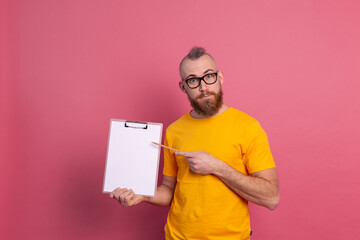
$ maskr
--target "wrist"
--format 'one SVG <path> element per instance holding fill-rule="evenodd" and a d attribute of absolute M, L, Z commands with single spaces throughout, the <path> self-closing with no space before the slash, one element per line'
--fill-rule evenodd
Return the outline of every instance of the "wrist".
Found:
<path fill-rule="evenodd" d="M 147 202 L 151 202 L 151 198 L 153 197 L 144 196 L 143 197 L 142 201 Z"/>
<path fill-rule="evenodd" d="M 224 176 L 226 173 L 226 169 L 228 165 L 224 162 L 220 160 L 218 160 L 218 163 L 216 168 L 214 169 L 213 174 L 214 175 L 218 177 Z"/>

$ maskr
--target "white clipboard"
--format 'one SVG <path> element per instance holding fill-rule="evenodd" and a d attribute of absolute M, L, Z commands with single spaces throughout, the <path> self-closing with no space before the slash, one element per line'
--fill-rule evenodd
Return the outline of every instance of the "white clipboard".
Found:
<path fill-rule="evenodd" d="M 151 143 L 152 142 L 161 143 L 163 125 L 160 123 L 140 122 L 115 119 L 110 119 L 110 126 L 108 147 L 103 186 L 103 193 L 107 193 L 111 192 L 118 187 L 122 188 L 133 189 L 135 194 L 147 196 L 154 196 L 157 187 L 158 171 L 161 148 Z"/>

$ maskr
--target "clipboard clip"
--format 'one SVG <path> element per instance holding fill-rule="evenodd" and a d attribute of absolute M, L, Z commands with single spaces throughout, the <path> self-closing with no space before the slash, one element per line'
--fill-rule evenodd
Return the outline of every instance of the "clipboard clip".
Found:
<path fill-rule="evenodd" d="M 125 123 L 125 127 L 133 128 L 142 129 L 146 129 L 148 128 L 148 124 L 146 122 L 132 121 L 126 121 Z"/>

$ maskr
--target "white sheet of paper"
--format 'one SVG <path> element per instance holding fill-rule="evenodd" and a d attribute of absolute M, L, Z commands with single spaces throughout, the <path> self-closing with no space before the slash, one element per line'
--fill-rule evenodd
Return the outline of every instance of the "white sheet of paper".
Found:
<path fill-rule="evenodd" d="M 133 189 L 135 194 L 147 196 L 154 196 L 156 191 L 157 183 L 160 154 L 160 147 L 151 143 L 151 141 L 161 143 L 162 131 L 162 123 L 147 123 L 147 129 L 144 129 L 145 124 L 137 123 L 127 122 L 127 127 L 125 127 L 126 120 L 120 120 L 112 119 L 110 123 L 110 128 L 108 150 L 105 171 L 103 190 L 104 193 L 111 192 L 118 187 L 122 188 Z"/>

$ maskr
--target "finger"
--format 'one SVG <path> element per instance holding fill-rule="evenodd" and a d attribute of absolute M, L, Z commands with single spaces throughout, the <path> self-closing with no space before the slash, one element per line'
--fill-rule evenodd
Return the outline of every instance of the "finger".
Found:
<path fill-rule="evenodd" d="M 128 190 L 126 191 L 122 193 L 121 192 L 119 199 L 121 200 L 119 200 L 123 205 L 125 202 L 125 198 L 130 194 L 131 194 L 132 191 L 130 190 Z"/>
<path fill-rule="evenodd" d="M 195 163 L 196 158 L 194 157 L 186 157 L 186 159 L 190 165 L 196 164 Z"/>
<path fill-rule="evenodd" d="M 122 189 L 118 187 L 119 188 L 114 189 L 110 194 L 110 198 L 114 198 L 116 193 Z"/>
<path fill-rule="evenodd" d="M 123 193 L 129 190 L 127 188 L 123 188 L 123 189 L 117 191 L 115 194 L 114 198 L 118 200 L 119 202 L 120 200 L 120 198 Z"/>
<path fill-rule="evenodd" d="M 128 193 L 130 194 L 124 196 L 123 200 L 122 205 L 126 207 L 131 206 L 130 202 L 134 195 L 135 194 L 131 191 L 127 192 Z"/>
<path fill-rule="evenodd" d="M 133 206 L 138 204 L 146 199 L 147 198 L 141 195 L 138 195 L 134 193 L 133 197 L 131 198 L 129 202 L 129 206 Z"/>
<path fill-rule="evenodd" d="M 195 173 L 197 173 L 195 168 L 193 167 L 195 166 L 190 166 L 191 171 Z"/>
<path fill-rule="evenodd" d="M 194 151 L 178 151 L 174 153 L 179 156 L 190 157 L 194 157 L 196 156 L 196 152 Z"/>
<path fill-rule="evenodd" d="M 126 206 L 131 206 L 131 201 L 134 196 L 134 194 L 132 190 L 126 197 L 125 195 L 124 202 Z"/>
<path fill-rule="evenodd" d="M 136 195 L 134 192 L 134 195 L 129 202 L 130 206 L 136 205 L 143 201 L 145 198 L 143 196 L 139 195 Z"/>

